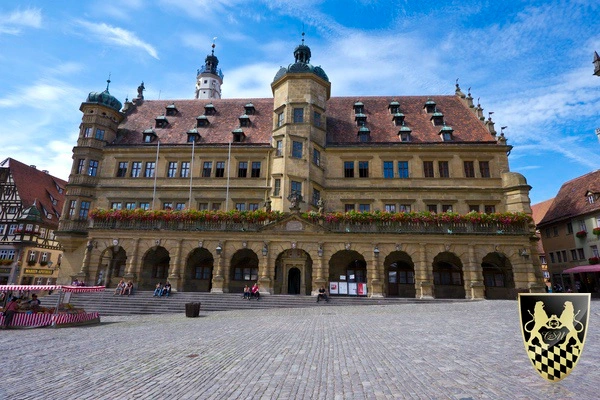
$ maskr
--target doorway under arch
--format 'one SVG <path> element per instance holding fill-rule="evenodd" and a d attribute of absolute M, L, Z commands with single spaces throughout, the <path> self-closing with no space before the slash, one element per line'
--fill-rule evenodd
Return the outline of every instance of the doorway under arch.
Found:
<path fill-rule="evenodd" d="M 251 249 L 240 249 L 233 254 L 231 260 L 229 292 L 234 293 L 243 293 L 244 286 L 247 285 L 251 287 L 253 284 L 258 282 L 259 264 L 258 256 Z"/>
<path fill-rule="evenodd" d="M 168 277 L 170 258 L 168 250 L 161 246 L 151 248 L 147 251 L 143 258 L 138 287 L 139 290 L 153 290 L 158 282 L 164 283 Z"/>
<path fill-rule="evenodd" d="M 398 251 L 394 251 L 387 256 L 384 263 L 386 278 L 386 295 L 389 297 L 399 297 L 412 298 L 416 297 L 414 264 L 411 257 L 406 252 Z"/>
<path fill-rule="evenodd" d="M 453 253 L 447 252 L 439 253 L 434 259 L 433 264 L 434 290 L 434 298 L 449 298 L 464 299 L 466 296 L 464 285 L 463 272 L 463 266 L 460 258 Z"/>
<path fill-rule="evenodd" d="M 481 264 L 485 288 L 485 295 L 486 299 L 517 299 L 517 293 L 515 287 L 513 271 L 510 261 L 503 253 L 495 252 L 486 255 L 483 259 Z"/>
<path fill-rule="evenodd" d="M 287 290 L 288 294 L 293 294 L 295 295 L 300 294 L 301 288 L 301 273 L 300 269 L 296 267 L 291 267 L 288 272 L 288 288 Z"/>
<path fill-rule="evenodd" d="M 205 248 L 197 248 L 190 253 L 185 266 L 183 284 L 183 291 L 190 292 L 210 292 L 212 283 L 212 276 L 214 264 L 214 259 L 212 254 Z"/>
<path fill-rule="evenodd" d="M 304 250 L 292 248 L 285 250 L 278 255 L 275 264 L 275 271 L 273 285 L 273 294 L 289 294 L 310 295 L 312 291 L 312 260 L 309 254 Z"/>

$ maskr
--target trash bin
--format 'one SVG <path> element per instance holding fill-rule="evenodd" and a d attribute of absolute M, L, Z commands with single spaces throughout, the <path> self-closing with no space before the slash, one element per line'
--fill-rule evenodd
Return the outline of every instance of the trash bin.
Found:
<path fill-rule="evenodd" d="M 201 304 L 200 302 L 193 302 L 191 303 L 186 303 L 185 305 L 185 309 L 186 317 L 199 317 L 199 313 Z"/>

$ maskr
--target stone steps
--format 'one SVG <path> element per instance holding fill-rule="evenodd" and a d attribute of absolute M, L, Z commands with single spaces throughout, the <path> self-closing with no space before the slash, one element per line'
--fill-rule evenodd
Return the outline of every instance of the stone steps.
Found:
<path fill-rule="evenodd" d="M 248 309 L 283 308 L 294 308 L 324 306 L 346 306 L 369 305 L 421 303 L 457 302 L 470 300 L 424 300 L 412 298 L 376 298 L 354 297 L 332 297 L 328 303 L 322 302 L 316 304 L 316 297 L 310 296 L 288 295 L 262 295 L 260 300 L 244 300 L 241 294 L 225 293 L 221 294 L 201 292 L 180 292 L 174 293 L 169 297 L 153 297 L 153 291 L 138 291 L 130 296 L 114 296 L 114 288 L 103 292 L 72 294 L 70 302 L 74 307 L 83 308 L 88 312 L 97 311 L 102 315 L 162 314 L 167 313 L 185 313 L 185 303 L 201 302 L 201 311 L 214 311 Z M 56 304 L 58 293 L 43 298 L 43 306 L 51 306 Z"/>

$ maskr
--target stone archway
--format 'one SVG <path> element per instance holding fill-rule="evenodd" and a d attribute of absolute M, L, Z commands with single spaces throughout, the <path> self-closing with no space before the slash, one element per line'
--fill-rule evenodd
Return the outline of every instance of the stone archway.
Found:
<path fill-rule="evenodd" d="M 138 283 L 138 290 L 153 290 L 158 282 L 164 283 L 168 277 L 170 259 L 170 255 L 167 249 L 161 246 L 157 246 L 148 250 L 144 256 L 142 262 L 142 266 Z"/>
<path fill-rule="evenodd" d="M 284 251 L 279 254 L 275 262 L 275 270 L 273 290 L 273 294 L 289 294 L 310 295 L 312 291 L 312 260 L 309 254 L 305 250 L 291 248 Z"/>
<path fill-rule="evenodd" d="M 189 255 L 186 262 L 184 272 L 182 290 L 188 292 L 210 292 L 212 285 L 212 278 L 214 266 L 214 259 L 212 254 L 206 248 L 195 248 Z"/>
<path fill-rule="evenodd" d="M 340 290 L 338 294 L 343 295 L 349 294 L 353 291 L 350 288 L 351 284 L 367 283 L 367 265 L 363 255 L 353 250 L 343 250 L 335 253 L 329 261 L 329 282 L 338 282 Z M 344 290 L 345 284 L 348 284 L 348 292 Z"/>
<path fill-rule="evenodd" d="M 485 287 L 485 295 L 486 299 L 516 299 L 517 295 L 515 288 L 514 278 L 512 266 L 509 259 L 503 253 L 493 252 L 486 255 L 483 259 L 481 264 Z"/>
<path fill-rule="evenodd" d="M 116 286 L 120 279 L 122 279 L 125 274 L 127 255 L 123 247 L 118 246 L 116 247 L 109 247 L 102 252 L 96 272 L 93 284 L 106 286 L 107 288 Z"/>
<path fill-rule="evenodd" d="M 389 297 L 401 297 L 412 298 L 416 297 L 414 264 L 411 257 L 406 252 L 400 251 L 394 251 L 387 256 L 384 261 L 385 275 L 386 295 Z"/>
<path fill-rule="evenodd" d="M 463 266 L 460 258 L 453 253 L 448 252 L 439 253 L 434 259 L 433 264 L 434 290 L 434 298 L 459 298 L 464 299 L 466 296 L 464 285 L 463 270 Z"/>
<path fill-rule="evenodd" d="M 243 293 L 244 286 L 247 285 L 251 287 L 253 284 L 258 282 L 259 260 L 255 252 L 249 249 L 240 249 L 234 253 L 231 259 L 230 272 L 229 293 Z"/>

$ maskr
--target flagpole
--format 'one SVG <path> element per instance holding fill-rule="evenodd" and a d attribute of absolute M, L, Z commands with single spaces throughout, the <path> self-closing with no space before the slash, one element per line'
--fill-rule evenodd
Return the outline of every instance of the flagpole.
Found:
<path fill-rule="evenodd" d="M 155 200 L 156 194 L 157 180 L 158 162 L 159 156 L 160 142 L 158 139 L 157 143 L 158 143 L 157 147 L 156 160 L 154 174 L 154 184 L 153 191 L 152 210 L 156 209 L 155 208 Z"/>
<path fill-rule="evenodd" d="M 195 144 L 195 140 L 193 140 L 192 143 L 192 155 L 191 159 L 190 176 L 190 180 L 189 199 L 189 203 L 188 208 L 191 209 L 192 207 L 192 184 L 193 170 L 194 160 Z"/>
<path fill-rule="evenodd" d="M 229 210 L 228 206 L 229 202 L 229 192 L 230 174 L 231 154 L 231 142 L 230 140 L 228 147 L 228 153 L 227 172 L 227 176 L 226 197 L 226 206 L 225 211 Z"/>

